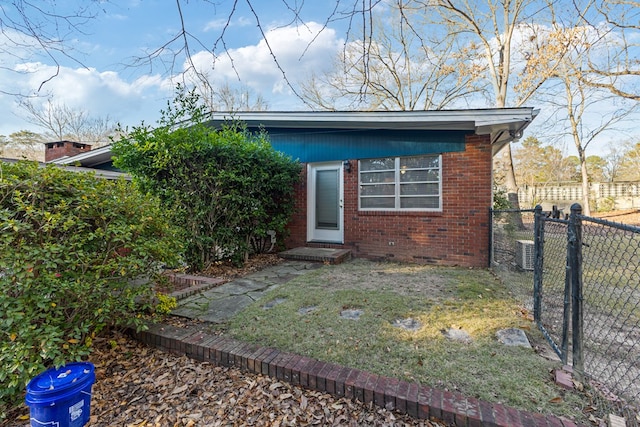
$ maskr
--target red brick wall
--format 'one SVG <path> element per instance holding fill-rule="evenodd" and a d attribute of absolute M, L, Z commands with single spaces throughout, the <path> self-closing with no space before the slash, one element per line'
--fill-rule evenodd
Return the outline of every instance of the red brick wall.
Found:
<path fill-rule="evenodd" d="M 62 157 L 68 156 L 70 157 L 81 153 L 86 152 L 91 150 L 91 145 L 81 143 L 77 143 L 70 141 L 58 141 L 58 142 L 45 143 L 45 163 Z"/>
<path fill-rule="evenodd" d="M 306 216 L 307 192 L 306 167 L 303 172 L 303 177 L 296 190 L 296 212 L 289 226 L 290 236 L 286 243 L 287 248 L 302 246 L 319 246 L 351 249 L 353 256 L 360 257 L 445 265 L 457 265 L 473 267 L 483 267 L 488 265 L 489 227 L 490 222 L 489 209 L 491 205 L 492 183 L 491 175 L 492 161 L 490 140 L 488 136 L 467 136 L 465 152 L 442 153 L 442 186 L 443 212 L 358 212 L 358 162 L 351 160 L 351 173 L 344 172 L 344 245 L 332 245 L 307 243 Z"/>

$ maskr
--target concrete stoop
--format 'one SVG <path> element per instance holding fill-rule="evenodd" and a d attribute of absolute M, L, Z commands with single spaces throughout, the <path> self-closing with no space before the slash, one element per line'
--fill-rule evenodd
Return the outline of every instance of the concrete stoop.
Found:
<path fill-rule="evenodd" d="M 299 247 L 281 252 L 277 255 L 285 259 L 303 261 L 321 262 L 331 264 L 339 264 L 350 259 L 351 257 L 351 251 L 347 249 L 319 248 L 313 247 Z"/>
<path fill-rule="evenodd" d="M 129 331 L 133 337 L 149 346 L 220 366 L 235 367 L 250 372 L 265 375 L 309 389 L 376 405 L 421 419 L 436 419 L 453 426 L 523 427 L 527 426 L 562 427 L 578 427 L 576 423 L 566 418 L 527 412 L 501 405 L 466 397 L 458 393 L 433 388 L 338 365 L 294 354 L 243 342 L 222 336 L 218 336 L 165 324 L 154 324 L 146 331 L 139 332 Z"/>

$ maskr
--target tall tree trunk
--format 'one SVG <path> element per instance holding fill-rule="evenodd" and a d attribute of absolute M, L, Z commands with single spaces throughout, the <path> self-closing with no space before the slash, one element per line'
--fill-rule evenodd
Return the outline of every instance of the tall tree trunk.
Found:
<path fill-rule="evenodd" d="M 590 187 L 588 178 L 588 174 L 586 160 L 586 155 L 584 151 L 579 149 L 579 155 L 581 170 L 581 182 L 582 186 L 583 198 L 582 214 L 588 216 L 590 215 Z"/>
<path fill-rule="evenodd" d="M 504 147 L 503 159 L 504 157 L 504 163 L 506 167 L 505 184 L 507 191 L 507 197 L 510 204 L 513 209 L 520 209 L 518 194 L 518 188 L 515 176 L 511 147 L 510 143 Z M 520 229 L 524 228 L 522 217 L 519 213 L 512 216 L 513 225 Z"/>

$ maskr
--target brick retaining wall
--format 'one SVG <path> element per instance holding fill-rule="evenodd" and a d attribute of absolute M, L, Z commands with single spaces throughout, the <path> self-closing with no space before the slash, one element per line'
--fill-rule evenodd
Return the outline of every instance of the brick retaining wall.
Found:
<path fill-rule="evenodd" d="M 153 324 L 147 331 L 131 332 L 133 337 L 151 347 L 221 366 L 234 367 L 247 371 L 268 376 L 310 389 L 375 405 L 407 414 L 415 418 L 441 420 L 448 424 L 461 427 L 485 426 L 492 427 L 578 427 L 576 423 L 565 418 L 526 412 L 501 405 L 466 397 L 458 393 L 433 388 L 338 365 L 294 354 L 243 342 L 229 338 L 162 324 Z"/>

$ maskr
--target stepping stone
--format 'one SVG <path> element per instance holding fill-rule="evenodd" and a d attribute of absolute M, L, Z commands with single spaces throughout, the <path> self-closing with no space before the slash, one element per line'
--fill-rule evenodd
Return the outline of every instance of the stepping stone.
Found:
<path fill-rule="evenodd" d="M 262 298 L 271 290 L 276 288 L 277 286 L 276 285 L 272 285 L 265 289 L 247 293 L 246 295 L 247 295 L 255 301 L 256 301 Z"/>
<path fill-rule="evenodd" d="M 298 275 L 292 274 L 282 274 L 284 275 L 280 275 L 271 278 L 271 281 L 278 284 L 283 284 L 287 283 L 297 277 L 298 277 Z"/>
<path fill-rule="evenodd" d="M 523 330 L 516 328 L 511 328 L 507 329 L 499 330 L 496 334 L 498 341 L 507 346 L 519 346 L 527 348 L 532 348 L 530 343 L 526 335 Z"/>
<path fill-rule="evenodd" d="M 308 307 L 303 307 L 298 310 L 298 313 L 301 315 L 305 315 L 316 310 L 318 308 L 315 306 L 306 306 Z"/>
<path fill-rule="evenodd" d="M 443 335 L 449 340 L 467 344 L 471 343 L 473 341 L 470 335 L 462 329 L 451 328 L 442 331 Z"/>
<path fill-rule="evenodd" d="M 222 323 L 227 321 L 237 313 L 250 305 L 254 301 L 246 295 L 232 295 L 230 296 L 210 301 L 208 309 L 206 311 L 197 313 L 179 313 L 180 309 L 171 312 L 184 317 L 195 318 L 202 321 L 216 323 Z"/>
<path fill-rule="evenodd" d="M 347 319 L 354 320 L 359 320 L 359 317 L 363 314 L 363 310 L 357 309 L 347 309 L 342 311 L 341 310 L 340 317 Z"/>
<path fill-rule="evenodd" d="M 217 292 L 223 292 L 230 295 L 240 295 L 245 294 L 263 289 L 269 286 L 266 284 L 251 280 L 245 279 L 238 279 L 227 283 L 217 288 Z"/>
<path fill-rule="evenodd" d="M 417 320 L 412 318 L 408 318 L 404 319 L 397 319 L 393 322 L 393 326 L 396 327 L 402 328 L 411 331 L 416 331 L 420 329 L 423 325 Z"/>
<path fill-rule="evenodd" d="M 262 308 L 266 310 L 272 309 L 274 307 L 286 301 L 286 298 L 277 298 L 264 304 Z"/>

